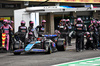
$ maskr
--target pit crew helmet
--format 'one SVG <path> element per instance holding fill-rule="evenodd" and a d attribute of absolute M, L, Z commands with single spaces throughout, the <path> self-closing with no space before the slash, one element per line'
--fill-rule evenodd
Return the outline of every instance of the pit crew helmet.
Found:
<path fill-rule="evenodd" d="M 46 23 L 46 20 L 42 20 L 42 23 Z"/>
<path fill-rule="evenodd" d="M 77 18 L 77 23 L 82 23 L 83 22 L 81 18 Z"/>
<path fill-rule="evenodd" d="M 7 21 L 9 20 L 5 19 L 3 20 L 4 24 L 7 24 L 9 22 Z"/>
<path fill-rule="evenodd" d="M 66 22 L 66 20 L 65 19 L 61 19 L 61 22 Z"/>
<path fill-rule="evenodd" d="M 34 22 L 33 21 L 29 21 L 30 26 L 33 26 L 34 24 Z"/>
<path fill-rule="evenodd" d="M 66 20 L 67 25 L 70 21 L 69 19 L 66 19 Z"/>
<path fill-rule="evenodd" d="M 23 19 L 21 22 L 21 26 L 25 26 L 25 21 Z"/>

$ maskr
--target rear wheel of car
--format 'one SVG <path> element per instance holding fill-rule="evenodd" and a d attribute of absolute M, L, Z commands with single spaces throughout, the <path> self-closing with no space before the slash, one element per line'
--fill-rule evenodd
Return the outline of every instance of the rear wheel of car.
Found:
<path fill-rule="evenodd" d="M 61 51 L 61 47 L 59 46 L 57 46 L 57 50 L 60 51 Z"/>
<path fill-rule="evenodd" d="M 66 49 L 65 41 L 64 40 L 63 45 L 59 46 L 57 46 L 57 50 L 60 51 L 65 51 Z"/>
<path fill-rule="evenodd" d="M 65 51 L 66 50 L 66 46 L 64 45 L 60 46 L 58 46 L 57 49 L 59 51 Z"/>
<path fill-rule="evenodd" d="M 63 45 L 62 47 L 62 51 L 65 51 L 66 49 L 66 45 Z"/>

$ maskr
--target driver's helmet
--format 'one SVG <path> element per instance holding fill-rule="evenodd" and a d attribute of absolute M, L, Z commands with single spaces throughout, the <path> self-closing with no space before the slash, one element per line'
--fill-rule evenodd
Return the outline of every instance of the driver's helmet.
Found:
<path fill-rule="evenodd" d="M 33 36 L 33 34 L 34 33 L 30 32 L 28 34 L 29 38 L 31 36 Z"/>
<path fill-rule="evenodd" d="M 86 32 L 86 36 L 89 37 L 90 37 L 90 33 L 88 32 Z"/>

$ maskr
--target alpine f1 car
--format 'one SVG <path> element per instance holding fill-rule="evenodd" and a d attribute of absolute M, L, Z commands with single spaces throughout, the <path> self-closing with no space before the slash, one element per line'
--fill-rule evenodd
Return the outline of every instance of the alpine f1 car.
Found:
<path fill-rule="evenodd" d="M 54 41 L 53 41 L 56 36 L 57 38 L 57 35 L 43 35 L 43 37 L 36 38 L 38 39 L 35 41 L 30 42 L 24 49 L 20 49 L 14 50 L 13 54 L 14 52 L 14 55 L 20 55 L 22 51 L 23 52 L 44 52 L 48 54 L 50 54 L 57 50 L 56 47 L 56 45 Z"/>

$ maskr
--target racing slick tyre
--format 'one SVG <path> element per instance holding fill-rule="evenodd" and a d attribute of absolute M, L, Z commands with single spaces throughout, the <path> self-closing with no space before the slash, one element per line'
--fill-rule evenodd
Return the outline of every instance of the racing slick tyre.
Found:
<path fill-rule="evenodd" d="M 63 46 L 58 46 L 57 49 L 59 51 L 65 51 L 66 49 L 66 45 L 61 45 Z"/>
<path fill-rule="evenodd" d="M 65 51 L 66 49 L 66 45 L 63 45 L 61 49 L 63 50 L 61 51 Z"/>
<path fill-rule="evenodd" d="M 52 53 L 52 49 L 49 45 L 47 49 L 49 50 L 45 53 L 47 54 L 51 54 Z"/>
<path fill-rule="evenodd" d="M 65 51 L 66 49 L 66 44 L 65 40 L 61 40 L 63 41 L 58 41 L 57 50 L 60 51 Z M 62 42 L 63 42 L 63 43 L 62 44 Z M 59 45 L 59 43 L 60 43 L 60 44 Z"/>
<path fill-rule="evenodd" d="M 20 55 L 22 53 L 18 52 L 16 53 L 13 54 L 15 55 Z"/>

